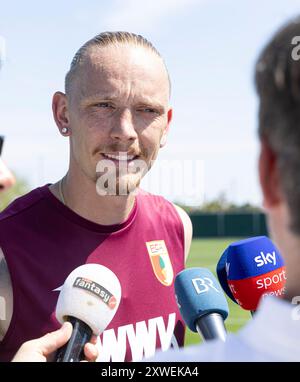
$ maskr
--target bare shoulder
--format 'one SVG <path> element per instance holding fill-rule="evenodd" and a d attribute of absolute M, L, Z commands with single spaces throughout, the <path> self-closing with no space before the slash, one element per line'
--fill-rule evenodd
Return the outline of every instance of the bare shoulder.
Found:
<path fill-rule="evenodd" d="M 10 324 L 12 316 L 13 304 L 13 293 L 10 275 L 4 254 L 0 247 L 0 342 L 4 337 Z"/>
<path fill-rule="evenodd" d="M 179 215 L 182 221 L 184 227 L 185 247 L 185 260 L 186 262 L 189 253 L 192 240 L 193 232 L 193 228 L 191 220 L 188 214 L 180 207 L 174 204 L 173 204 Z"/>

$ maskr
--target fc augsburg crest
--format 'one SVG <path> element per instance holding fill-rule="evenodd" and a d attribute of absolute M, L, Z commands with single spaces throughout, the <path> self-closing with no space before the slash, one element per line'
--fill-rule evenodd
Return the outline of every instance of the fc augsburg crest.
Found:
<path fill-rule="evenodd" d="M 156 277 L 163 285 L 168 286 L 172 284 L 174 273 L 173 275 L 173 270 L 166 245 L 164 240 L 158 240 L 156 241 L 146 242 L 147 249 L 151 261 L 152 267 Z"/>

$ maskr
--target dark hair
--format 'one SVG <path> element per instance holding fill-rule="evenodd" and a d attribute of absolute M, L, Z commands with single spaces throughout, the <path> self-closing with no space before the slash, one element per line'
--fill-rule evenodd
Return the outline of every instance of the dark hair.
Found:
<path fill-rule="evenodd" d="M 261 139 L 266 141 L 277 156 L 280 177 L 283 190 L 285 196 L 291 213 L 291 229 L 295 234 L 300 234 L 300 43 L 300 18 L 297 17 L 278 31 L 261 53 L 256 66 L 255 76 L 256 88 L 260 99 L 259 112 L 259 134 Z"/>

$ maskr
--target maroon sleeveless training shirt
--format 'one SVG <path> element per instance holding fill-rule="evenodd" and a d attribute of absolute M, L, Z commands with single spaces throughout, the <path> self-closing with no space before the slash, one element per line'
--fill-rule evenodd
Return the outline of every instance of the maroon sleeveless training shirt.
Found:
<path fill-rule="evenodd" d="M 9 361 L 23 342 L 40 336 L 59 327 L 54 315 L 57 300 L 59 292 L 54 290 L 60 287 L 73 269 L 86 263 L 97 263 L 106 266 L 116 274 L 122 286 L 122 299 L 114 319 L 98 340 L 100 361 L 137 361 L 146 356 L 152 356 L 157 348 L 166 349 L 170 347 L 183 346 L 184 327 L 174 296 L 174 276 L 184 268 L 184 234 L 183 225 L 174 206 L 161 196 L 156 196 L 140 190 L 135 200 L 135 204 L 127 220 L 121 224 L 105 226 L 91 222 L 75 213 L 58 200 L 45 185 L 16 200 L 0 214 L 0 246 L 4 253 L 12 280 L 14 299 L 13 315 L 10 327 L 0 346 L 0 360 Z"/>

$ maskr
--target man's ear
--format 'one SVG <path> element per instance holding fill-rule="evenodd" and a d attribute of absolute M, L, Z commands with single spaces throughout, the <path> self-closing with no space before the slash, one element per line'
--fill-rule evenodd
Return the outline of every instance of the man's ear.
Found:
<path fill-rule="evenodd" d="M 52 106 L 53 116 L 58 127 L 60 131 L 60 132 L 65 131 L 69 131 L 69 120 L 68 103 L 67 98 L 65 94 L 61 92 L 56 92 L 53 96 L 52 102 Z"/>
<path fill-rule="evenodd" d="M 160 148 L 164 147 L 167 141 L 167 137 L 172 119 L 173 111 L 171 107 L 168 111 L 167 116 L 167 125 L 164 131 L 160 141 Z"/>
<path fill-rule="evenodd" d="M 267 209 L 272 208 L 281 203 L 283 197 L 280 180 L 280 176 L 278 166 L 278 159 L 275 153 L 271 148 L 266 140 L 262 140 L 261 145 L 259 159 L 259 178 L 262 191 L 263 195 L 263 206 Z"/>

